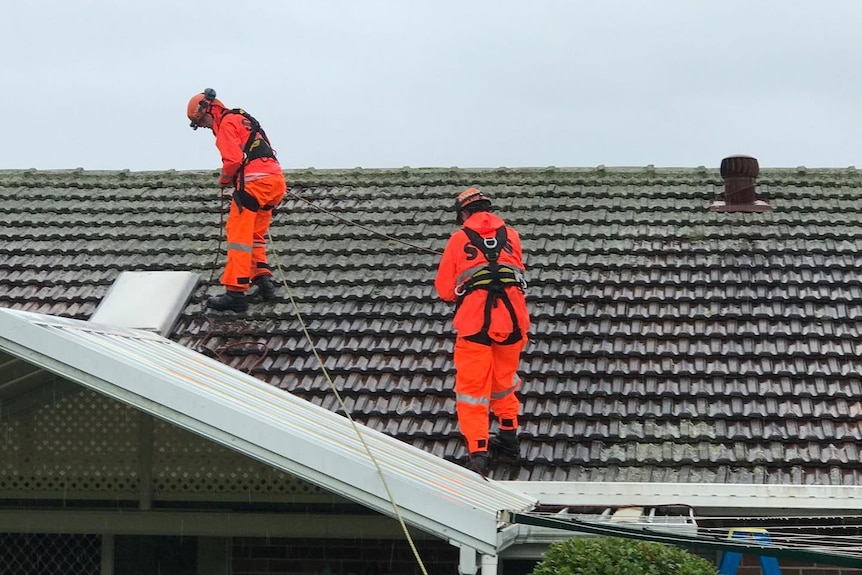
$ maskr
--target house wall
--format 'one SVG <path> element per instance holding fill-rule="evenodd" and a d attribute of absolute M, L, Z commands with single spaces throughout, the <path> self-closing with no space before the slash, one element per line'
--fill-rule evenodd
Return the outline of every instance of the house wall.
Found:
<path fill-rule="evenodd" d="M 781 570 L 781 575 L 862 575 L 862 569 L 858 569 L 819 564 L 808 564 L 785 559 L 779 559 L 778 563 Z M 762 570 L 757 556 L 753 555 L 743 555 L 739 568 L 736 575 L 762 575 Z"/>
<path fill-rule="evenodd" d="M 34 500 L 63 502 L 55 511 L 72 512 L 64 506 L 71 500 L 126 502 L 139 512 L 160 503 L 174 506 L 183 502 L 253 503 L 258 506 L 303 503 L 329 510 L 345 500 L 291 476 L 93 392 L 80 390 L 51 397 L 50 401 L 28 401 L 26 407 L 0 419 L 0 512 L 4 512 L 4 499 L 13 507 Z M 340 533 L 332 533 L 326 525 L 313 527 L 321 538 L 291 539 L 234 538 L 230 543 L 232 575 L 286 575 L 295 573 L 364 574 L 417 574 L 422 573 L 409 545 L 402 538 L 376 539 L 358 531 L 360 526 L 339 518 Z M 457 573 L 458 549 L 446 542 L 426 538 L 415 543 L 428 573 Z M 862 570 L 781 561 L 782 575 L 862 575 Z M 38 528 L 27 527 L 32 521 L 22 519 L 14 524 L 0 525 L 0 543 L 9 543 L 0 555 L 0 566 L 20 545 L 21 538 L 13 532 L 39 533 Z M 526 575 L 530 562 L 521 557 L 519 566 L 501 559 L 501 574 Z M 760 568 L 755 557 L 745 557 L 737 575 L 760 575 Z M 79 520 L 55 522 L 52 529 L 67 528 L 68 534 L 81 533 Z M 304 536 L 312 526 L 310 520 L 301 524 Z M 281 513 L 277 519 L 282 529 L 288 520 Z M 220 532 L 214 535 L 225 537 L 237 534 Z M 65 535 L 60 534 L 51 537 L 54 543 Z M 356 534 L 356 538 L 343 538 L 344 533 Z M 161 534 L 172 533 L 167 525 Z"/>
<path fill-rule="evenodd" d="M 234 538 L 232 545 L 231 575 L 309 575 L 313 574 L 340 575 L 421 575 L 421 570 L 406 540 L 313 539 L 257 538 Z M 440 574 L 452 575 L 458 572 L 458 549 L 444 541 L 416 541 L 418 553 L 429 575 Z M 782 575 L 862 575 L 862 570 L 828 565 L 804 563 L 782 559 L 779 563 Z M 522 559 L 501 560 L 498 572 L 502 575 L 529 575 L 534 565 L 533 561 Z M 763 575 L 757 555 L 744 555 L 736 575 Z M 710 561 L 718 554 L 709 553 Z"/>
<path fill-rule="evenodd" d="M 418 562 L 406 539 L 398 540 L 364 539 L 287 539 L 235 538 L 232 545 L 232 575 L 309 575 L 313 574 L 340 575 L 423 575 Z M 451 575 L 458 572 L 459 552 L 457 547 L 438 540 L 414 541 L 419 556 L 429 575 Z"/>
<path fill-rule="evenodd" d="M 364 539 L 264 538 L 238 537 L 230 541 L 228 566 L 223 562 L 227 554 L 222 551 L 220 540 L 213 538 L 189 538 L 127 537 L 118 539 L 114 569 L 115 574 L 161 572 L 140 557 L 135 560 L 129 550 L 139 553 L 146 551 L 139 541 L 148 541 L 150 546 L 158 542 L 197 546 L 197 565 L 188 564 L 185 573 L 243 575 L 421 575 L 422 571 L 407 541 L 403 539 Z M 49 571 L 57 569 L 68 575 L 100 575 L 99 536 L 48 534 L 0 534 L 0 571 L 24 575 L 38 571 L 36 564 Z M 458 572 L 458 548 L 440 540 L 416 540 L 417 553 L 429 575 L 451 575 Z M 821 564 L 808 564 L 782 559 L 779 563 L 782 575 L 862 575 L 862 570 Z M 501 560 L 498 572 L 502 575 L 529 575 L 535 562 L 525 559 Z M 736 575 L 763 575 L 757 556 L 744 555 Z M 162 568 L 169 558 L 160 547 L 160 552 L 146 556 L 158 559 Z M 138 562 L 133 571 L 123 567 L 131 558 Z M 195 555 L 190 552 L 187 561 Z M 144 570 L 145 563 L 151 567 Z"/>
<path fill-rule="evenodd" d="M 87 516 L 98 512 L 103 520 L 111 520 L 119 505 L 136 526 L 146 519 L 146 526 L 134 530 L 119 525 L 113 548 L 113 569 L 127 574 L 129 561 L 143 563 L 129 551 L 158 549 L 157 545 L 179 540 L 184 546 L 218 539 L 194 536 L 189 530 L 202 531 L 201 524 L 182 513 L 223 512 L 233 508 L 232 520 L 205 530 L 224 539 L 226 548 L 178 554 L 195 572 L 211 574 L 221 565 L 226 575 L 272 575 L 292 573 L 422 574 L 411 548 L 389 519 L 352 510 L 352 515 L 338 515 L 337 509 L 352 508 L 350 501 L 92 391 L 77 388 L 44 400 L 37 398 L 0 419 L 0 575 L 10 565 L 13 573 L 29 574 L 26 561 L 45 553 L 67 568 L 69 555 L 80 556 L 80 544 L 90 542 L 89 562 L 69 575 L 98 575 L 103 552 L 100 535 L 88 535 L 88 521 L 110 531 L 115 524 Z M 414 542 L 429 574 L 457 573 L 458 549 L 447 542 L 416 533 Z M 242 529 L 279 534 L 282 538 L 235 537 Z M 41 515 L 52 519 L 33 524 L 33 505 L 40 507 Z M 316 535 L 302 539 L 285 536 L 288 529 Z M 262 516 L 260 528 L 248 525 L 248 513 Z M 112 501 L 108 510 L 88 504 L 100 501 Z M 179 523 L 184 524 L 185 536 L 175 534 Z M 296 511 L 297 506 L 309 509 L 306 515 Z M 336 513 L 335 524 L 326 518 Z M 81 502 L 68 509 L 69 501 Z"/>

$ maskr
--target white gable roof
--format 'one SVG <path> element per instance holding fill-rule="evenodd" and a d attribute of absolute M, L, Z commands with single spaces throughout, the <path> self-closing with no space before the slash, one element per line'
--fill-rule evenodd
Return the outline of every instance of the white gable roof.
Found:
<path fill-rule="evenodd" d="M 392 505 L 377 470 L 349 420 L 153 333 L 0 308 L 0 349 L 72 381 L 128 404 L 389 516 L 394 516 Z M 357 423 L 364 441 L 378 462 L 405 523 L 460 545 L 493 555 L 498 551 L 498 526 L 501 512 L 533 510 L 537 500 L 501 483 L 483 480 L 478 474 Z"/>

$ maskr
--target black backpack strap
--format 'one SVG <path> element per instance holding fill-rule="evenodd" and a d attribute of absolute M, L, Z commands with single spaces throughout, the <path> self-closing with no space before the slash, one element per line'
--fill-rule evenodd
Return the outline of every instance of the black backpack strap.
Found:
<path fill-rule="evenodd" d="M 269 140 L 259 122 L 253 117 L 241 108 L 236 108 L 225 111 L 224 114 L 241 114 L 249 123 L 250 131 L 249 136 L 243 148 L 243 161 L 234 178 L 234 182 L 238 190 L 245 191 L 245 167 L 249 161 L 261 158 L 276 158 L 276 154 L 272 148 Z"/>
<path fill-rule="evenodd" d="M 465 233 L 472 244 L 482 252 L 488 262 L 496 264 L 500 253 L 507 241 L 507 226 L 502 226 L 496 230 L 495 235 L 491 238 L 483 238 L 479 233 L 472 229 L 467 227 L 462 228 Z"/>

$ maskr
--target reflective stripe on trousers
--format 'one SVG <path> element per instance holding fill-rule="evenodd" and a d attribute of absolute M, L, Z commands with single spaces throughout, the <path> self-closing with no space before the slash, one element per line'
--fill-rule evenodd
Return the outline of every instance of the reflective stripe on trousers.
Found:
<path fill-rule="evenodd" d="M 497 391 L 493 391 L 491 395 L 491 399 L 504 399 L 508 395 L 516 391 L 520 387 L 521 381 L 517 373 L 513 375 L 512 384 L 510 387 Z"/>
<path fill-rule="evenodd" d="M 456 393 L 456 402 L 461 402 L 476 405 L 490 405 L 490 399 L 486 397 L 479 397 Z"/>
<path fill-rule="evenodd" d="M 237 250 L 243 252 L 252 253 L 253 250 L 251 245 L 240 244 L 232 242 L 228 242 L 226 245 L 226 250 Z"/>

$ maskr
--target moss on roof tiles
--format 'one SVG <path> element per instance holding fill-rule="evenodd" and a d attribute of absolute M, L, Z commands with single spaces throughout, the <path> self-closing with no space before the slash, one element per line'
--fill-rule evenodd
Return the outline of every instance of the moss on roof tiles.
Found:
<path fill-rule="evenodd" d="M 813 429 L 821 412 L 840 430 L 853 421 L 835 402 L 862 401 L 857 327 L 862 313 L 862 284 L 856 272 L 862 265 L 862 177 L 855 170 L 763 169 L 758 184 L 774 204 L 768 214 L 722 214 L 705 211 L 709 201 L 723 190 L 717 169 L 600 168 L 327 170 L 288 170 L 293 192 L 272 227 L 299 309 L 327 358 L 340 366 L 334 378 L 381 414 L 371 423 L 385 430 L 394 428 L 382 400 L 395 387 L 408 399 L 426 398 L 430 389 L 444 402 L 423 402 L 416 415 L 444 430 L 434 438 L 398 426 L 397 435 L 444 457 L 456 457 L 462 446 L 453 430 L 450 308 L 433 297 L 434 256 L 395 242 L 390 237 L 437 251 L 453 229 L 450 200 L 461 186 L 476 183 L 492 188 L 499 211 L 521 231 L 527 255 L 534 328 L 523 366 L 527 463 L 511 472 L 537 478 L 633 480 L 639 477 L 692 478 L 675 470 L 682 464 L 735 483 L 756 476 L 764 464 L 781 465 L 761 454 L 752 425 L 763 425 L 791 451 L 805 433 L 792 429 L 758 397 L 768 395 L 778 408 L 795 412 L 799 429 Z M 73 172 L 0 171 L 0 288 L 0 304 L 86 318 L 119 269 L 195 269 L 209 274 L 219 228 L 213 172 Z M 243 319 L 202 315 L 196 298 L 178 321 L 176 335 L 185 345 L 224 344 L 242 337 L 269 338 L 269 365 L 258 376 L 322 403 L 328 393 L 287 299 L 252 309 Z M 725 448 L 708 451 L 729 429 L 738 438 L 738 458 L 731 467 L 720 461 Z M 619 445 L 623 456 L 616 471 L 604 465 L 593 439 Z M 656 452 L 638 464 L 637 442 L 668 442 L 670 458 Z M 798 477 L 829 480 L 826 462 L 806 461 Z M 391 234 L 387 239 L 348 224 L 354 220 Z M 565 455 L 573 451 L 591 468 L 584 470 Z M 812 398 L 810 410 L 795 407 L 799 397 Z M 679 437 L 682 427 L 698 429 L 698 437 Z"/>

